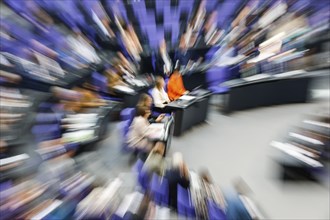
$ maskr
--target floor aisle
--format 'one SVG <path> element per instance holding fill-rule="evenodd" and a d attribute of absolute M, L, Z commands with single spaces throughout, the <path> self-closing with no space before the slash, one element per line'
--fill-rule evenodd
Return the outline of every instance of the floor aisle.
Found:
<path fill-rule="evenodd" d="M 225 116 L 214 109 L 210 111 L 208 122 L 203 124 L 188 131 L 181 137 L 173 139 L 172 146 L 169 152 L 170 154 L 176 151 L 182 152 L 189 168 L 197 171 L 204 167 L 208 168 L 215 181 L 225 188 L 231 185 L 231 181 L 237 177 L 242 177 L 253 191 L 257 200 L 270 219 L 329 219 L 329 186 L 312 183 L 299 184 L 281 183 L 277 177 L 278 172 L 276 163 L 272 159 L 273 151 L 269 144 L 273 140 L 279 140 L 287 131 L 290 125 L 294 125 L 304 114 L 315 111 L 321 105 L 316 103 L 308 104 L 294 104 L 261 108 L 238 112 Z M 96 152 L 86 153 L 94 156 L 94 160 L 88 160 L 88 167 L 96 173 L 99 177 L 104 179 L 117 177 L 121 172 L 126 172 L 128 180 L 126 184 L 133 185 L 134 179 L 130 174 L 129 156 L 121 153 L 119 149 L 119 135 L 116 122 L 109 126 L 109 137 L 98 144 Z"/>
<path fill-rule="evenodd" d="M 255 195 L 258 202 L 270 219 L 329 219 L 329 186 L 325 186 L 313 183 L 299 184 L 284 184 L 277 179 L 278 171 L 277 165 L 272 158 L 273 150 L 269 144 L 272 140 L 280 140 L 286 133 L 290 125 L 294 125 L 305 114 L 317 110 L 320 104 L 297 104 L 277 106 L 254 109 L 245 111 L 237 112 L 229 116 L 222 115 L 215 111 L 210 112 L 209 123 L 197 127 L 188 132 L 182 137 L 174 139 L 172 145 L 172 151 L 178 151 L 182 152 L 189 167 L 197 171 L 203 167 L 207 167 L 212 175 L 215 181 L 225 188 L 229 186 L 236 177 L 242 177 L 251 188 Z"/>

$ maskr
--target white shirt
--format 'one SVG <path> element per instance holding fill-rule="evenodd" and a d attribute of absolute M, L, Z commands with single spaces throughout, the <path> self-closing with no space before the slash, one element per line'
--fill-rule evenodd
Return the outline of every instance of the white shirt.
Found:
<path fill-rule="evenodd" d="M 165 107 L 164 102 L 170 102 L 170 101 L 167 94 L 163 88 L 160 89 L 162 90 L 158 90 L 156 87 L 152 90 L 151 94 L 153 98 L 153 100 L 155 107 L 161 108 Z"/>

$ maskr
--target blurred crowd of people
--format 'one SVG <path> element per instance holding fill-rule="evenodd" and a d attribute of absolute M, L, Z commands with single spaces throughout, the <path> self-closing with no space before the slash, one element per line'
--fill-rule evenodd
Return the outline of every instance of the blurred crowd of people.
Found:
<path fill-rule="evenodd" d="M 329 3 L 323 0 L 317 1 L 284 0 L 272 1 L 255 0 L 227 2 L 208 0 L 194 1 L 190 4 L 184 1 L 154 1 L 68 0 L 59 1 L 37 0 L 2 0 L 0 4 L 0 134 L 1 203 L 1 217 L 8 219 L 70 218 L 85 219 L 91 217 L 109 218 L 116 215 L 123 218 L 126 213 L 149 218 L 157 218 L 155 210 L 167 205 L 183 216 L 214 219 L 222 214 L 229 219 L 247 219 L 260 217 L 260 213 L 247 205 L 251 203 L 239 186 L 235 196 L 225 196 L 207 172 L 196 173 L 189 171 L 180 153 L 165 158 L 165 144 L 160 141 L 149 141 L 155 132 L 161 132 L 155 123 L 160 123 L 169 117 L 166 105 L 189 93 L 183 83 L 182 75 L 200 68 L 231 67 L 229 79 L 247 77 L 262 73 L 276 74 L 299 69 L 320 69 L 329 68 Z M 80 145 L 101 139 L 106 132 L 108 112 L 117 101 L 122 102 L 125 94 L 134 94 L 136 88 L 151 87 L 150 94 L 141 94 L 127 134 L 127 143 L 138 157 L 138 163 L 143 164 L 138 171 L 138 181 L 142 190 L 129 196 L 132 206 L 121 209 L 119 216 L 118 208 L 128 204 L 126 196 L 117 196 L 123 180 L 116 179 L 108 184 L 95 184 L 95 176 L 86 172 L 80 172 L 73 157 Z M 279 148 L 290 152 L 298 150 L 308 162 L 316 158 L 312 164 L 329 157 L 328 149 L 313 149 L 299 144 L 299 146 L 286 145 Z M 31 130 L 35 146 L 32 152 L 11 148 Z M 303 134 L 294 134 L 293 138 L 303 140 L 320 139 L 328 145 L 328 138 L 314 132 L 302 131 Z M 189 215 L 181 210 L 178 191 L 191 198 L 185 208 L 194 210 Z M 160 196 L 168 199 L 156 198 L 158 180 L 162 183 L 167 181 L 167 191 Z M 309 120 L 304 124 L 328 128 L 328 118 L 319 121 Z M 39 96 L 29 90 L 47 92 L 45 101 L 38 103 Z M 215 207 L 217 215 L 209 210 Z M 159 114 L 153 115 L 155 108 Z"/>
<path fill-rule="evenodd" d="M 49 159 L 38 168 L 37 172 L 29 175 L 19 181 L 13 182 L 9 181 L 1 183 L 1 214 L 4 219 L 11 219 L 15 218 L 24 219 L 64 219 L 68 218 L 81 219 L 99 218 L 104 219 L 166 219 L 174 217 L 182 217 L 208 219 L 222 218 L 237 219 L 259 219 L 264 216 L 257 207 L 250 189 L 242 179 L 235 181 L 233 187 L 223 191 L 212 179 L 208 171 L 203 170 L 199 173 L 189 170 L 183 159 L 182 153 L 175 152 L 172 157 L 164 157 L 164 145 L 157 143 L 144 162 L 139 159 L 133 169 L 132 178 L 138 179 L 134 185 L 124 184 L 126 180 L 119 176 L 108 179 L 101 179 L 96 176 L 97 169 L 91 172 L 85 167 L 83 161 L 94 159 L 89 156 L 72 159 L 67 155 Z"/>

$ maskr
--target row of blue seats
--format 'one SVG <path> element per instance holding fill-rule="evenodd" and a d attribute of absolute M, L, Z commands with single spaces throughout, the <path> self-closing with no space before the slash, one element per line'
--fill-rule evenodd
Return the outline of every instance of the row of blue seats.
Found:
<path fill-rule="evenodd" d="M 167 207 L 169 204 L 169 187 L 167 179 L 165 177 L 161 177 L 154 173 L 150 179 L 149 173 L 143 169 L 144 162 L 142 160 L 138 160 L 134 166 L 133 170 L 138 173 L 138 181 L 144 193 L 150 192 L 151 197 L 154 202 L 158 205 Z M 195 218 L 196 216 L 195 209 L 194 205 L 191 200 L 190 192 L 179 184 L 177 186 L 177 211 L 179 215 L 188 218 Z M 208 212 L 209 219 L 214 219 L 225 220 L 226 218 L 224 211 L 213 201 L 210 198 L 207 202 Z"/>
<path fill-rule="evenodd" d="M 59 104 L 44 102 L 39 105 L 38 112 L 35 118 L 35 125 L 33 126 L 31 131 L 35 138 L 35 141 L 38 143 L 45 141 L 54 140 L 61 138 L 62 134 L 61 121 L 65 115 L 63 111 L 60 111 L 61 106 Z M 79 143 L 66 143 L 50 151 L 41 154 L 42 160 L 48 160 L 54 158 L 63 154 L 70 151 L 76 151 L 79 147 Z"/>

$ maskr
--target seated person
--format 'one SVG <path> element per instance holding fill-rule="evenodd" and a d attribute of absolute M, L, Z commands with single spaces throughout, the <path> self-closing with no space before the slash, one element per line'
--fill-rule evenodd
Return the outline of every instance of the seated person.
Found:
<path fill-rule="evenodd" d="M 137 109 L 141 107 L 146 108 L 150 111 L 151 111 L 152 103 L 152 99 L 148 94 L 142 93 L 144 94 L 141 94 L 137 105 Z M 150 115 L 148 119 L 150 123 L 152 123 L 157 122 L 157 123 L 162 121 L 162 120 L 165 116 L 165 114 L 161 114 L 157 117 L 153 117 L 150 113 Z"/>
<path fill-rule="evenodd" d="M 102 99 L 101 99 L 93 92 L 92 91 L 80 88 L 77 87 L 71 90 L 58 87 L 52 87 L 52 89 L 51 90 L 55 97 L 60 100 L 63 105 L 64 103 L 64 108 L 66 111 L 73 112 L 82 112 L 88 108 L 94 108 L 107 105 L 106 101 Z"/>
<path fill-rule="evenodd" d="M 206 170 L 202 170 L 199 174 L 200 177 L 205 191 L 208 198 L 213 200 L 222 210 L 225 210 L 226 208 L 226 202 L 223 194 L 219 186 L 213 182 L 213 181 L 208 171 Z"/>
<path fill-rule="evenodd" d="M 182 154 L 177 152 L 173 154 L 172 165 L 172 167 L 166 172 L 165 176 L 168 181 L 169 187 L 169 206 L 174 209 L 177 209 L 177 185 L 179 184 L 184 188 L 188 188 L 190 185 L 189 171 L 186 165 L 183 160 Z"/>
<path fill-rule="evenodd" d="M 155 82 L 155 86 L 152 91 L 152 95 L 155 107 L 160 108 L 164 108 L 170 101 L 167 94 L 164 89 L 165 82 L 163 78 L 159 76 L 157 76 Z"/>
<path fill-rule="evenodd" d="M 147 169 L 146 170 L 150 175 L 150 177 L 152 173 L 156 173 L 160 176 L 164 176 L 165 172 L 166 166 L 164 155 L 165 151 L 165 146 L 163 142 L 157 142 L 154 147 L 151 151 L 149 155 L 144 164 L 143 169 Z"/>
<path fill-rule="evenodd" d="M 209 219 L 208 213 L 207 202 L 209 199 L 216 203 L 216 204 L 224 210 L 225 208 L 225 201 L 223 196 L 219 188 L 213 184 L 212 180 L 208 172 L 207 171 L 203 171 L 198 175 L 193 172 L 192 172 L 190 176 L 191 180 L 190 188 L 191 196 L 193 203 L 195 206 L 196 217 L 199 219 Z"/>
<path fill-rule="evenodd" d="M 75 87 L 73 90 L 80 93 L 81 94 L 80 105 L 83 107 L 98 107 L 107 105 L 106 101 L 100 98 L 96 93 L 89 90 L 83 88 Z"/>
<path fill-rule="evenodd" d="M 114 93 L 116 86 L 128 86 L 123 80 L 121 74 L 110 69 L 107 69 L 105 72 L 105 74 L 108 80 L 108 85 L 110 93 Z"/>
<path fill-rule="evenodd" d="M 168 89 L 168 96 L 171 101 L 173 101 L 179 98 L 183 95 L 188 93 L 190 91 L 187 91 L 184 87 L 183 83 L 182 76 L 178 70 L 175 70 L 170 77 L 167 87 Z"/>
<path fill-rule="evenodd" d="M 128 145 L 136 150 L 140 151 L 140 158 L 144 161 L 153 147 L 153 142 L 148 139 L 148 137 L 152 135 L 155 131 L 149 128 L 150 123 L 149 123 L 148 119 L 150 115 L 151 114 L 149 109 L 145 107 L 141 107 L 137 108 L 137 115 L 133 120 L 128 132 L 128 139 L 127 143 Z"/>

